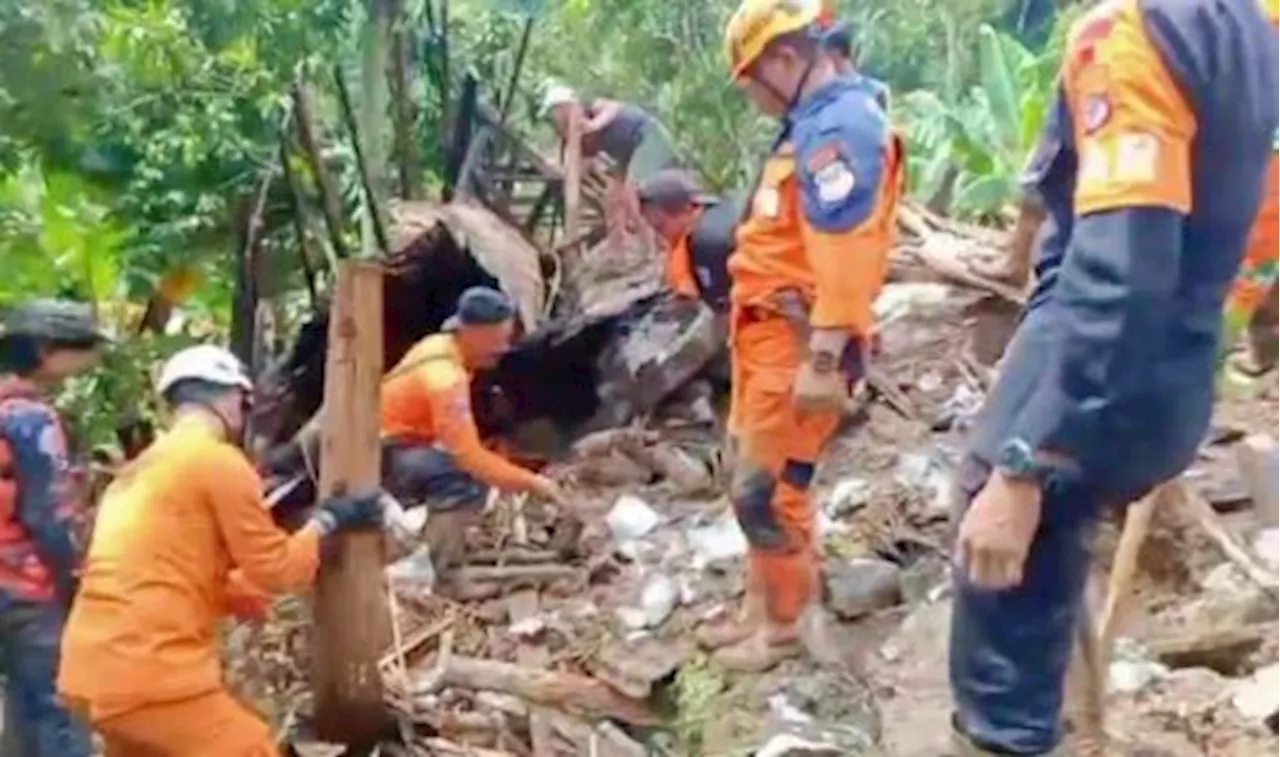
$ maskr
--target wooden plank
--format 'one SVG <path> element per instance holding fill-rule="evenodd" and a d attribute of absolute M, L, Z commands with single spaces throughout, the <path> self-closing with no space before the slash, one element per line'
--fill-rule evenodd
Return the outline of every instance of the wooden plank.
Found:
<path fill-rule="evenodd" d="M 581 209 L 582 155 L 582 115 L 581 108 L 573 107 L 570 112 L 565 148 L 565 181 L 564 185 L 565 235 L 568 239 L 576 238 L 579 228 Z"/>
<path fill-rule="evenodd" d="M 530 734 L 533 757 L 554 757 L 553 734 L 551 713 L 545 708 L 535 706 L 530 709 Z M 512 594 L 508 601 L 508 610 L 510 621 L 514 624 L 537 614 L 539 606 L 539 596 L 536 590 L 522 590 Z M 522 641 L 517 648 L 517 660 L 520 665 L 540 669 L 545 668 L 548 661 L 547 651 L 542 646 Z"/>
<path fill-rule="evenodd" d="M 337 535 L 327 547 L 316 585 L 313 606 L 315 629 L 312 669 L 317 734 L 326 741 L 357 746 L 372 744 L 389 720 L 384 704 L 379 659 L 392 638 L 384 577 L 383 537 L 380 526 Z M 383 293 L 381 267 L 373 262 L 344 260 L 338 272 L 328 340 L 322 431 L 321 497 L 340 491 L 366 491 L 378 487 L 380 477 L 379 402 L 383 345 L 381 324 Z"/>

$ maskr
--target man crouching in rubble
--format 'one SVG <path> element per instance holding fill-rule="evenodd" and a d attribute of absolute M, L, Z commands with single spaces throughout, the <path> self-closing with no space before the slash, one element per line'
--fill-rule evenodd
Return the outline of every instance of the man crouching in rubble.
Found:
<path fill-rule="evenodd" d="M 703 301 L 717 316 L 728 313 L 730 281 L 726 263 L 734 248 L 736 228 L 741 215 L 741 204 L 704 193 L 694 177 L 683 169 L 664 169 L 640 184 L 637 192 L 643 217 L 659 236 L 667 249 L 665 276 L 668 287 L 678 295 Z"/>
<path fill-rule="evenodd" d="M 324 500 L 306 525 L 291 536 L 276 527 L 262 498 L 262 482 L 239 446 L 252 384 L 233 354 L 216 346 L 198 346 L 178 352 L 163 367 L 157 390 L 175 414 L 172 428 L 122 469 L 102 498 L 80 586 L 62 641 L 58 688 L 64 698 L 87 715 L 104 739 L 108 757 L 140 755 L 223 755 L 227 757 L 273 757 L 278 753 L 269 725 L 238 703 L 223 685 L 215 625 L 224 614 L 261 595 L 255 587 L 280 593 L 301 588 L 313 581 L 321 556 L 321 541 L 339 529 L 382 525 L 379 495 L 339 496 Z"/>
<path fill-rule="evenodd" d="M 1260 199 L 1277 123 L 1276 0 L 1114 0 L 1095 6 L 1069 34 L 1057 96 L 1029 171 L 1052 224 L 1039 241 L 1036 286 L 975 429 L 968 456 L 956 476 L 967 506 L 959 527 L 950 650 L 956 754 L 1066 755 L 1061 718 L 1064 680 L 1079 624 L 1087 622 L 1083 597 L 1089 566 L 1088 538 L 1103 508 L 1133 502 L 1192 462 L 1210 423 L 1224 299 L 1237 271 Z"/>
<path fill-rule="evenodd" d="M 741 618 L 703 635 L 704 643 L 724 645 L 716 657 L 731 670 L 762 671 L 799 652 L 799 621 L 818 594 L 814 514 L 808 491 L 823 449 L 839 423 L 853 383 L 861 377 L 863 353 L 873 334 L 872 305 L 886 274 L 903 174 L 903 149 L 878 101 L 883 88 L 856 74 L 848 73 L 825 41 L 832 25 L 821 3 L 789 0 L 743 0 L 726 28 L 725 48 L 734 81 L 761 110 L 784 121 L 783 129 L 763 168 L 730 258 L 733 384 L 730 430 L 738 447 L 731 498 L 749 543 L 747 593 Z"/>
<path fill-rule="evenodd" d="M 471 287 L 460 296 L 455 313 L 445 322 L 442 333 L 429 335 L 417 343 L 385 377 L 382 386 L 381 412 L 386 486 L 407 506 L 426 503 L 430 513 L 427 523 L 427 541 L 438 568 L 447 568 L 461 556 L 463 526 L 481 510 L 491 486 L 513 492 L 531 492 L 556 503 L 567 504 L 563 490 L 551 479 L 516 465 L 483 445 L 471 412 L 471 376 L 474 371 L 494 367 L 510 347 L 514 326 L 515 306 L 504 293 L 485 287 Z"/>

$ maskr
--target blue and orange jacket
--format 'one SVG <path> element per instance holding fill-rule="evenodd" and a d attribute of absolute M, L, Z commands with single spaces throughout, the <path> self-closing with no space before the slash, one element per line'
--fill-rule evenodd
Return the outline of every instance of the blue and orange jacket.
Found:
<path fill-rule="evenodd" d="M 57 412 L 42 399 L 32 385 L 22 380 L 10 378 L 0 381 L 0 606 L 10 601 L 49 601 L 58 597 L 68 602 L 74 591 L 74 576 L 77 569 L 78 553 L 73 534 L 73 519 L 76 511 L 66 437 Z"/>
<path fill-rule="evenodd" d="M 1210 420 L 1224 300 L 1238 270 L 1260 201 L 1277 125 L 1277 46 L 1276 1 L 1107 0 L 1090 10 L 1069 35 L 1057 98 L 1028 173 L 1045 204 L 1050 224 L 1037 256 L 1037 285 L 975 433 L 974 453 L 994 464 L 1010 441 L 1021 440 L 1070 473 L 1080 473 L 1106 499 L 1127 499 L 1180 472 L 1192 459 Z"/>
<path fill-rule="evenodd" d="M 785 289 L 800 293 L 808 305 L 813 328 L 845 329 L 858 338 L 868 339 L 873 331 L 872 304 L 885 279 L 896 226 L 895 213 L 902 186 L 904 155 L 900 138 L 892 131 L 880 101 L 882 87 L 863 77 L 849 73 L 828 81 L 807 96 L 788 116 L 784 133 L 766 163 L 745 218 L 737 230 L 735 251 L 728 264 L 732 279 L 731 302 L 734 308 L 776 308 L 776 296 Z"/>

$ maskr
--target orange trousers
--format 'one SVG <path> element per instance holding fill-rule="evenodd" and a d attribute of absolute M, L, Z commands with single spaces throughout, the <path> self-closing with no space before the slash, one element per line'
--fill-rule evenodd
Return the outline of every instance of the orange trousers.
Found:
<path fill-rule="evenodd" d="M 94 727 L 104 739 L 106 757 L 280 757 L 270 727 L 225 691 L 218 691 L 185 700 L 147 706 L 95 722 Z"/>
<path fill-rule="evenodd" d="M 747 591 L 762 591 L 770 620 L 779 624 L 794 624 L 817 592 L 816 582 L 818 558 L 815 530 L 815 513 L 808 492 L 821 452 L 839 424 L 839 412 L 799 412 L 793 405 L 793 383 L 806 351 L 787 320 L 780 315 L 749 316 L 735 312 L 731 339 L 733 376 L 729 428 L 736 451 L 731 497 L 738 520 L 749 543 Z"/>

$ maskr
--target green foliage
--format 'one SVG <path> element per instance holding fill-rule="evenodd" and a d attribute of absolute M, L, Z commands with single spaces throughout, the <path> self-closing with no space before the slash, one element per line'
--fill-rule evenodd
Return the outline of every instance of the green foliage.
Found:
<path fill-rule="evenodd" d="M 949 101 L 929 90 L 916 90 L 901 98 L 897 117 L 908 137 L 911 192 L 925 198 L 940 211 L 966 216 L 993 217 L 1017 194 L 1017 176 L 1040 132 L 1055 91 L 1058 50 L 1052 47 L 1037 56 L 1011 37 L 984 23 L 978 30 L 978 83 L 962 97 Z"/>

